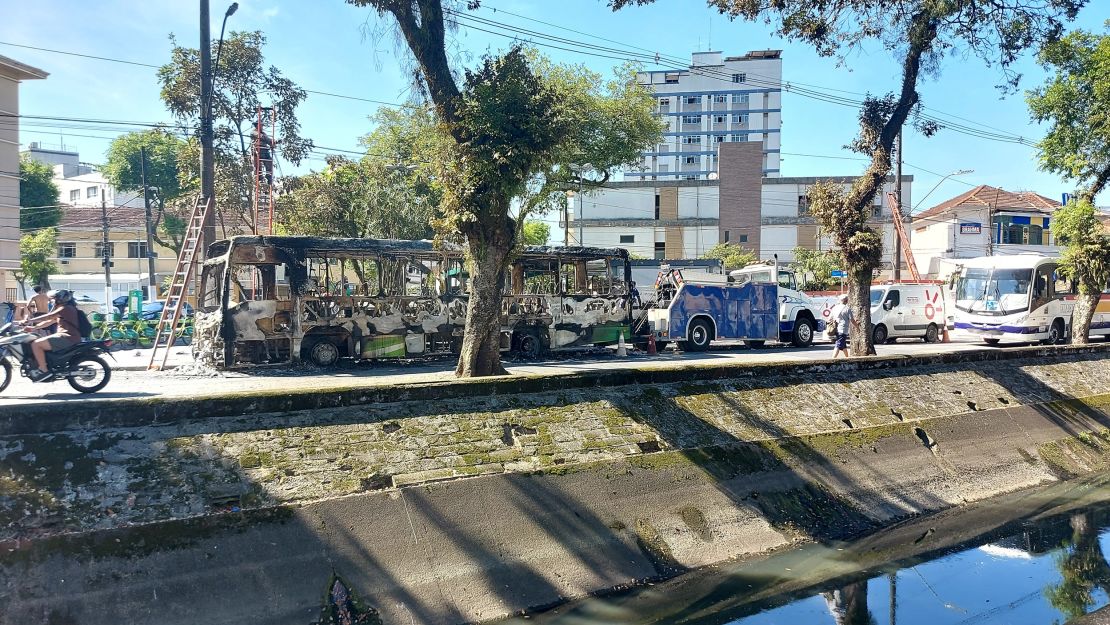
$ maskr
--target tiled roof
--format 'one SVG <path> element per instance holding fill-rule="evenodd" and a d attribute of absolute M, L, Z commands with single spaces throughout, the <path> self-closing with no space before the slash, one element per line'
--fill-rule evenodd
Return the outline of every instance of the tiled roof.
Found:
<path fill-rule="evenodd" d="M 102 224 L 102 212 L 100 207 L 89 207 L 67 206 L 62 208 L 62 215 L 58 228 L 63 229 L 81 229 L 100 228 Z M 141 229 L 145 227 L 145 209 L 141 207 L 109 207 L 107 211 L 111 229 L 125 229 L 136 228 Z"/>
<path fill-rule="evenodd" d="M 1032 192 L 1011 192 L 998 188 L 986 185 L 980 185 L 962 194 L 950 199 L 914 216 L 914 220 L 932 217 L 946 213 L 962 207 L 970 207 L 975 208 L 988 207 L 998 210 L 1033 212 L 1049 215 L 1060 206 L 1059 202 Z"/>

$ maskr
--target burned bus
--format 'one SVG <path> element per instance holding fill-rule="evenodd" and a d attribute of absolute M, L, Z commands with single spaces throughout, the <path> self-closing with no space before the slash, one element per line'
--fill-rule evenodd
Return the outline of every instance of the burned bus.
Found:
<path fill-rule="evenodd" d="M 242 236 L 212 243 L 201 272 L 194 335 L 194 352 L 201 361 L 220 367 L 305 361 L 328 367 L 342 358 L 375 359 L 458 353 L 461 347 L 469 290 L 469 276 L 462 248 L 423 241 L 327 238 L 295 236 Z M 501 311 L 501 348 L 531 358 L 548 351 L 616 343 L 621 335 L 630 339 L 631 311 L 631 270 L 626 250 L 573 247 L 525 247 L 508 271 Z"/>

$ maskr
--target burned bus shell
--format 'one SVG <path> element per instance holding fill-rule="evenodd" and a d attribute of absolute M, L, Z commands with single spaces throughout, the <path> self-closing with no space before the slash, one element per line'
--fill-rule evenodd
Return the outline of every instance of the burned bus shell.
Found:
<path fill-rule="evenodd" d="M 465 323 L 469 281 L 461 248 L 421 241 L 264 236 L 243 236 L 213 243 L 202 271 L 194 336 L 196 355 L 211 365 L 228 367 L 269 362 L 311 361 L 326 366 L 343 357 L 370 359 L 458 353 Z M 629 336 L 631 287 L 627 251 L 620 249 L 530 247 L 523 249 L 509 270 L 502 307 L 502 349 L 533 356 L 546 351 L 617 342 L 619 335 Z"/>

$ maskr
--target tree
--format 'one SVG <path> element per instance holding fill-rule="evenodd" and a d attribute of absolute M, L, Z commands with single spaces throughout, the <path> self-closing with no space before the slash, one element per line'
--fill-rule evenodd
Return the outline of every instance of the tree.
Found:
<path fill-rule="evenodd" d="M 61 209 L 58 205 L 59 201 L 59 189 L 53 181 L 53 169 L 50 165 L 36 161 L 25 154 L 20 157 L 19 167 L 20 181 L 19 186 L 20 230 L 29 230 L 54 227 L 60 221 Z"/>
<path fill-rule="evenodd" d="M 838 284 L 838 280 L 831 276 L 831 272 L 839 268 L 839 259 L 836 253 L 831 251 L 818 251 L 798 246 L 793 249 L 794 260 L 792 264 L 799 278 L 800 287 L 804 290 L 827 290 L 833 288 Z"/>
<path fill-rule="evenodd" d="M 187 198 L 188 194 L 197 192 L 196 180 L 180 177 L 183 171 L 187 172 L 191 163 L 187 165 L 184 160 L 188 153 L 188 142 L 161 128 L 146 131 L 128 133 L 113 140 L 109 147 L 103 172 L 108 181 L 117 189 L 130 192 L 143 192 L 141 152 L 145 147 L 147 158 L 145 166 L 147 182 L 150 189 L 150 199 L 154 209 L 152 227 L 154 240 L 160 245 L 179 251 L 191 205 Z"/>
<path fill-rule="evenodd" d="M 849 304 L 857 321 L 850 330 L 852 353 L 856 355 L 874 354 L 871 332 L 869 284 L 882 256 L 882 236 L 868 225 L 873 200 L 891 170 L 893 143 L 912 116 L 919 131 L 928 137 L 938 129 L 935 124 L 916 117 L 921 105 L 917 88 L 922 72 L 939 75 L 942 56 L 964 51 L 1001 66 L 1007 88 L 1015 88 L 1019 76 L 1009 68 L 1025 49 L 1059 39 L 1065 20 L 1072 20 L 1088 0 L 993 0 L 989 2 L 957 0 L 739 0 L 709 0 L 709 4 L 731 17 L 775 23 L 776 35 L 810 44 L 821 56 L 837 56 L 844 64 L 849 53 L 859 51 L 864 43 L 875 38 L 900 62 L 900 75 L 897 91 L 880 97 L 866 96 L 859 114 L 860 132 L 849 148 L 870 158 L 869 167 L 846 191 L 834 183 L 818 183 L 810 191 L 811 211 L 819 224 L 831 235 L 847 274 Z M 655 0 L 609 0 L 614 9 L 629 5 L 651 4 Z"/>
<path fill-rule="evenodd" d="M 256 124 L 258 107 L 273 106 L 277 122 L 275 158 L 279 157 L 298 165 L 314 147 L 312 141 L 301 136 L 296 110 L 306 96 L 305 91 L 283 76 L 276 67 L 265 67 L 262 49 L 267 41 L 260 31 L 248 32 L 232 32 L 224 41 L 219 64 L 215 71 L 212 105 L 213 110 L 216 198 L 220 222 L 225 234 L 255 229 L 252 213 L 254 182 L 251 132 Z M 171 34 L 172 60 L 158 70 L 162 99 L 173 116 L 199 137 L 200 95 L 200 62 L 198 50 L 179 46 Z M 199 143 L 191 140 L 178 158 L 184 180 L 199 179 Z"/>
<path fill-rule="evenodd" d="M 1073 513 L 1069 520 L 1072 531 L 1071 544 L 1054 558 L 1061 575 L 1061 581 L 1046 588 L 1045 594 L 1051 604 L 1063 613 L 1068 620 L 1084 615 L 1100 601 L 1095 597 L 1096 591 L 1110 593 L 1110 569 L 1100 543 L 1100 529 L 1090 512 Z"/>
<path fill-rule="evenodd" d="M 550 236 L 550 225 L 541 221 L 525 221 L 522 232 L 525 245 L 542 246 L 547 244 Z"/>
<path fill-rule="evenodd" d="M 722 261 L 723 268 L 726 272 L 746 266 L 758 262 L 758 259 L 753 252 L 746 250 L 737 244 L 727 243 L 718 243 L 703 253 L 702 257 L 708 259 L 718 259 Z"/>
<path fill-rule="evenodd" d="M 434 106 L 437 119 L 446 138 L 429 157 L 444 192 L 435 226 L 441 238 L 460 238 L 465 245 L 471 279 L 463 343 L 456 374 L 465 377 L 506 373 L 500 362 L 500 312 L 506 273 L 528 214 L 553 205 L 559 192 L 569 188 L 598 186 L 617 167 L 636 164 L 642 147 L 658 139 L 662 126 L 652 118 L 652 94 L 625 76 L 606 83 L 577 80 L 588 73 L 581 68 L 567 70 L 547 63 L 551 75 L 532 67 L 543 63 L 518 46 L 499 56 L 486 58 L 478 69 L 466 71 L 460 87 L 447 57 L 445 15 L 477 7 L 478 2 L 457 0 L 346 0 L 351 4 L 372 8 L 381 16 L 390 16 L 414 58 L 421 89 Z M 622 121 L 598 127 L 596 120 Z"/>
<path fill-rule="evenodd" d="M 1027 92 L 1026 97 L 1034 121 L 1050 123 L 1049 133 L 1037 144 L 1041 168 L 1073 180 L 1078 184 L 1077 200 L 1057 210 L 1053 217 L 1053 233 L 1065 246 L 1062 259 L 1063 272 L 1077 283 L 1079 292 L 1072 316 L 1072 342 L 1083 344 L 1088 342 L 1091 322 L 1102 291 L 1110 280 L 1110 247 L 1093 206 L 1096 197 L 1110 181 L 1110 36 L 1077 31 L 1042 48 L 1038 58 L 1052 74 L 1043 86 Z"/>
<path fill-rule="evenodd" d="M 48 276 L 57 271 L 57 266 L 50 259 L 57 255 L 56 229 L 48 227 L 41 230 L 23 235 L 20 240 L 21 265 L 19 282 L 41 285 L 45 289 L 49 288 Z"/>
<path fill-rule="evenodd" d="M 1065 245 L 1060 262 L 1061 272 L 1077 284 L 1078 294 L 1072 314 L 1072 342 L 1079 344 L 1087 344 L 1092 320 L 1102 292 L 1110 282 L 1110 240 L 1105 233 L 1094 206 L 1086 199 L 1072 201 L 1055 211 L 1052 218 L 1054 236 Z"/>

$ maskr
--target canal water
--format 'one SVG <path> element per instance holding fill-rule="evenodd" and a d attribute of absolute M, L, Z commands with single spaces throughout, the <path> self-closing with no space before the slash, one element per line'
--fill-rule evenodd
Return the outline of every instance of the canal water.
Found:
<path fill-rule="evenodd" d="M 752 562 L 734 564 L 603 597 L 589 599 L 530 617 L 530 622 L 588 625 L 619 623 L 773 625 L 1034 625 L 1063 623 L 1108 605 L 1110 585 L 1110 503 L 1035 521 L 1014 521 L 983 536 L 937 552 L 921 551 L 911 558 L 885 563 L 853 544 L 810 545 Z M 927 528 L 917 540 L 931 539 Z"/>

